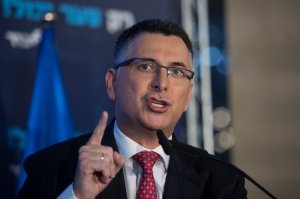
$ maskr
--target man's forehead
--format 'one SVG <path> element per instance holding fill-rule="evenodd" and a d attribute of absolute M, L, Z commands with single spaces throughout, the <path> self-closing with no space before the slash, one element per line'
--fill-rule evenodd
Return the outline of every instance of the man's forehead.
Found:
<path fill-rule="evenodd" d="M 184 40 L 179 36 L 174 34 L 167 35 L 159 32 L 143 32 L 136 34 L 136 35 L 129 40 L 128 39 L 127 45 L 131 45 L 129 44 L 136 42 L 134 41 L 141 39 L 139 38 L 143 38 L 147 37 L 145 38 L 151 37 L 151 39 L 154 39 L 156 37 L 169 38 L 173 38 L 173 37 L 178 39 L 182 41 L 185 44 Z M 186 45 L 185 46 L 188 48 Z"/>
<path fill-rule="evenodd" d="M 183 40 L 179 36 L 175 35 L 166 35 L 159 33 L 154 33 L 144 32 L 137 35 L 126 44 L 126 50 L 131 50 L 135 49 L 135 48 L 140 50 L 141 46 L 142 47 L 148 51 L 149 50 L 156 47 L 158 48 L 164 45 L 169 47 L 174 46 L 174 43 L 176 43 L 176 48 L 170 49 L 171 50 L 175 50 L 180 48 L 189 52 L 190 52 Z"/>
<path fill-rule="evenodd" d="M 171 65 L 174 63 L 184 63 L 184 65 L 191 65 L 192 59 L 192 55 L 182 39 L 175 35 L 169 35 L 167 36 L 163 34 L 157 33 L 147 33 L 149 32 L 140 34 L 133 39 L 127 46 L 126 51 L 124 48 L 123 55 L 123 60 L 128 59 L 135 57 L 146 58 L 151 58 L 159 62 L 164 60 L 164 64 Z"/>

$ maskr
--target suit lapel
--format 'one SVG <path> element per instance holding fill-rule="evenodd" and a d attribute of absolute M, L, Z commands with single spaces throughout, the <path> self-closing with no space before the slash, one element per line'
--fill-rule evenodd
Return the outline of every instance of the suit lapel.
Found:
<path fill-rule="evenodd" d="M 127 199 L 127 196 L 125 183 L 124 178 L 123 170 L 122 168 L 119 172 L 106 188 L 102 193 L 97 196 L 97 199 L 105 199 L 107 198 L 112 199 Z M 117 145 L 113 134 L 114 122 L 114 120 L 112 120 L 106 129 L 101 144 L 106 146 L 110 146 L 116 151 L 118 151 Z"/>
<path fill-rule="evenodd" d="M 110 183 L 101 194 L 100 194 L 95 198 L 100 199 L 127 199 L 127 195 L 126 190 L 124 179 L 124 175 L 122 170 L 120 170 L 120 171 Z"/>
<path fill-rule="evenodd" d="M 208 178 L 209 173 L 205 172 L 199 172 L 197 168 L 199 166 L 196 160 L 194 159 L 198 157 L 187 156 L 187 154 L 184 154 L 177 151 L 175 154 L 170 157 L 170 161 L 167 176 L 164 190 L 163 199 L 181 199 L 185 198 L 194 199 L 199 199 L 204 193 L 204 188 Z"/>

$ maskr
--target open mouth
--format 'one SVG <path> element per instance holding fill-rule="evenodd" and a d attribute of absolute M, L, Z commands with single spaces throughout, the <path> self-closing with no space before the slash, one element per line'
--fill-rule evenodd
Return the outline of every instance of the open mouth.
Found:
<path fill-rule="evenodd" d="M 152 100 L 151 101 L 152 106 L 159 108 L 162 108 L 168 104 L 164 103 L 166 102 L 155 100 L 156 99 Z"/>
<path fill-rule="evenodd" d="M 164 99 L 159 99 L 155 97 L 151 96 L 153 97 L 149 97 L 147 101 L 148 107 L 151 111 L 156 112 L 161 112 L 159 113 L 165 112 L 169 109 L 170 105 L 170 102 Z"/>

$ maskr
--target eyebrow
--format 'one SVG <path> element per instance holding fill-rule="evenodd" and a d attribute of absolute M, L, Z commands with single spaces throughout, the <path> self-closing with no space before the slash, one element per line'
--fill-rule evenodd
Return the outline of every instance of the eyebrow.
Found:
<path fill-rule="evenodd" d="M 171 66 L 179 66 L 184 68 L 188 68 L 187 67 L 184 63 L 180 62 L 172 62 Z"/>

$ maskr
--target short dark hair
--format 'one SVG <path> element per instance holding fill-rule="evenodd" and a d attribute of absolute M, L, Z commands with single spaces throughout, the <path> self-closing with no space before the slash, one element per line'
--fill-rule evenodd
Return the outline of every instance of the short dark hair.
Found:
<path fill-rule="evenodd" d="M 115 62 L 117 62 L 123 50 L 127 49 L 129 42 L 133 39 L 138 35 L 145 32 L 150 33 L 157 33 L 162 34 L 166 36 L 168 36 L 172 35 L 177 36 L 183 40 L 191 54 L 193 55 L 193 51 L 192 44 L 187 34 L 183 29 L 182 27 L 175 23 L 171 21 L 167 21 L 158 19 L 148 19 L 150 20 L 145 20 L 140 22 L 125 30 L 118 38 L 115 45 L 114 54 L 113 56 L 114 64 L 118 64 Z"/>

